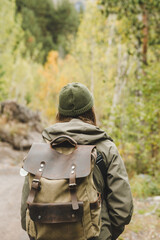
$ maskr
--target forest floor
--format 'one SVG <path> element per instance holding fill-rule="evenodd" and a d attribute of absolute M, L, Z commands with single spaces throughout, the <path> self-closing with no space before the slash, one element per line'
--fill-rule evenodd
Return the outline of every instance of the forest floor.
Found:
<path fill-rule="evenodd" d="M 19 171 L 20 167 L 4 167 L 1 163 L 0 166 L 0 196 L 1 194 L 0 203 L 1 208 L 0 215 L 0 239 L 5 240 L 29 240 L 26 233 L 21 229 L 20 216 L 20 206 L 22 187 L 24 179 L 24 178 L 19 175 Z"/>
<path fill-rule="evenodd" d="M 145 199 L 134 199 L 134 211 L 132 219 L 130 223 L 125 229 L 124 233 L 119 237 L 119 240 L 160 240 L 160 196 L 156 196 L 158 197 L 149 197 Z"/>
<path fill-rule="evenodd" d="M 0 190 L 1 194 L 0 203 L 1 208 L 0 215 L 0 239 L 7 240 L 28 240 L 26 233 L 21 229 L 20 220 L 20 203 L 22 187 L 24 178 L 19 175 L 20 166 L 7 166 L 0 162 Z M 134 199 L 134 212 L 132 220 L 130 224 L 126 227 L 125 231 L 119 238 L 119 240 L 160 240 L 160 196 L 144 199 L 138 200 L 140 199 Z"/>

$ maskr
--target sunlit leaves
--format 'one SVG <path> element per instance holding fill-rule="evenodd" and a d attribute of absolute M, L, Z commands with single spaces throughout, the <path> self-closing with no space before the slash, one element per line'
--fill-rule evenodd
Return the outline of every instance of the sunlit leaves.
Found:
<path fill-rule="evenodd" d="M 43 76 L 43 80 L 40 85 L 40 91 L 36 93 L 39 100 L 39 104 L 38 107 L 42 112 L 45 116 L 47 116 L 49 120 L 54 121 L 57 110 L 58 100 L 58 94 L 61 88 L 68 83 L 70 79 L 69 80 L 68 76 L 63 73 L 63 67 L 65 63 L 65 60 L 67 63 L 67 59 L 63 60 L 59 58 L 59 54 L 55 51 L 52 51 L 48 53 L 47 61 L 44 66 L 44 67 L 41 71 L 41 75 Z"/>

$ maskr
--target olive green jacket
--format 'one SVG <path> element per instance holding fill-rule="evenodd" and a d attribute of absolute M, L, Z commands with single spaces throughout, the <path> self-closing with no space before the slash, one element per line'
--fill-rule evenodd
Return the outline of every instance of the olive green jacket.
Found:
<path fill-rule="evenodd" d="M 127 174 L 126 171 L 123 160 L 121 158 L 115 145 L 109 136 L 102 130 L 97 127 L 77 119 L 73 119 L 69 122 L 61 123 L 57 123 L 45 129 L 42 133 L 43 139 L 46 141 L 50 141 L 57 136 L 62 135 L 68 135 L 72 137 L 76 140 L 78 144 L 94 144 L 102 155 L 106 166 L 107 176 L 106 182 L 105 184 L 101 173 L 98 167 L 95 165 L 94 174 L 94 180 L 98 190 L 100 192 L 104 195 L 105 186 L 107 186 L 107 194 L 103 200 L 102 205 L 101 217 L 102 221 L 102 226 L 100 236 L 95 240 L 112 240 L 116 239 L 124 230 L 124 226 L 130 222 L 133 210 L 133 204 L 131 192 Z M 21 211 L 21 216 L 22 228 L 25 229 L 26 200 L 29 192 L 28 179 L 26 177 L 25 181 L 22 194 Z"/>

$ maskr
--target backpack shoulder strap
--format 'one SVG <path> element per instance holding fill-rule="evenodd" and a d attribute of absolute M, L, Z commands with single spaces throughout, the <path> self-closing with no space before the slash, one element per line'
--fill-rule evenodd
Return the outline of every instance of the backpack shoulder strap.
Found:
<path fill-rule="evenodd" d="M 101 153 L 97 151 L 97 155 L 96 164 L 100 170 L 103 177 L 104 182 L 105 184 L 105 188 L 107 188 L 106 184 L 107 174 L 107 168 L 103 159 L 103 157 Z"/>

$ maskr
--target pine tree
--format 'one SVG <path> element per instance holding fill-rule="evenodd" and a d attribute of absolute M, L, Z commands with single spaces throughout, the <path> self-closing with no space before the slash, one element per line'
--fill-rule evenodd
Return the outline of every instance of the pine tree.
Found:
<path fill-rule="evenodd" d="M 69 1 L 65 0 L 61 1 L 58 5 L 54 6 L 52 0 L 36 0 L 32 1 L 24 0 L 16 0 L 17 6 L 17 11 L 22 14 L 22 26 L 25 32 L 25 40 L 27 48 L 30 50 L 30 54 L 32 58 L 39 62 L 44 62 L 49 51 L 53 49 L 57 50 L 61 50 L 63 56 L 67 51 L 68 36 L 76 32 L 79 21 L 79 17 L 73 5 Z M 39 52 L 37 53 L 38 48 Z"/>

